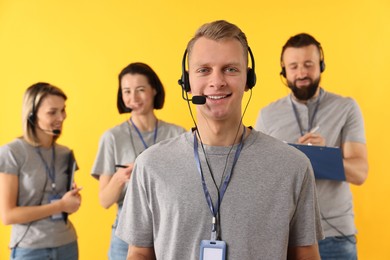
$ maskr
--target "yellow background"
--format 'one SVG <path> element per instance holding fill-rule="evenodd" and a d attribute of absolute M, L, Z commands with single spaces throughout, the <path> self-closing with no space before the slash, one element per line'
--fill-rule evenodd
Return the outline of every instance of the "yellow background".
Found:
<path fill-rule="evenodd" d="M 59 142 L 74 149 L 80 168 L 76 178 L 78 185 L 84 187 L 82 208 L 70 218 L 76 227 L 79 238 L 80 259 L 105 259 L 109 244 L 110 230 L 116 209 L 105 210 L 98 204 L 98 182 L 89 175 L 97 149 L 98 141 L 104 131 L 122 122 L 128 116 L 118 115 L 116 107 L 117 73 L 130 62 L 141 61 L 146 62 L 154 68 L 164 83 L 167 94 L 165 108 L 157 113 L 159 118 L 180 124 L 188 128 L 192 126 L 186 103 L 182 99 L 177 80 L 181 74 L 181 60 L 186 43 L 201 24 L 218 19 L 225 19 L 238 25 L 247 35 L 256 60 L 257 84 L 253 91 L 253 96 L 244 120 L 245 125 L 254 125 L 259 109 L 276 99 L 290 93 L 279 79 L 279 60 L 281 48 L 288 38 L 296 33 L 307 32 L 313 35 L 321 42 L 324 49 L 327 68 L 323 75 L 322 85 L 327 90 L 355 98 L 361 107 L 365 121 L 370 166 L 369 177 L 363 186 L 353 188 L 358 238 L 359 259 L 389 259 L 390 207 L 389 170 L 384 163 L 389 154 L 390 110 L 387 106 L 390 92 L 389 66 L 390 54 L 390 4 L 388 0 L 301 1 L 265 0 L 242 1 L 216 0 L 185 1 L 181 0 L 151 1 L 140 0 L 106 1 L 0 0 L 0 146 L 21 135 L 21 115 L 22 95 L 28 86 L 39 81 L 47 81 L 62 88 L 69 97 L 67 104 L 68 119 Z M 8 247 L 10 227 L 0 224 L 0 259 L 9 259 Z"/>

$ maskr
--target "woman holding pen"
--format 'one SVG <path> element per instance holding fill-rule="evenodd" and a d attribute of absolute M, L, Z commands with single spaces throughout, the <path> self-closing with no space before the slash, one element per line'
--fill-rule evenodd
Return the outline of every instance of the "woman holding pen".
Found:
<path fill-rule="evenodd" d="M 163 86 L 157 74 L 146 64 L 138 62 L 130 64 L 121 71 L 119 75 L 119 84 L 117 98 L 117 105 L 119 113 L 131 113 L 129 119 L 117 126 L 106 131 L 101 138 L 97 155 L 92 170 L 92 175 L 99 180 L 99 198 L 100 204 L 105 208 L 110 208 L 115 202 L 118 206 L 117 218 L 119 216 L 127 187 L 127 183 L 130 178 L 135 160 L 140 153 L 152 145 L 165 139 L 177 136 L 186 131 L 182 127 L 159 120 L 155 117 L 154 109 L 162 109 L 164 102 L 165 94 Z M 126 259 L 128 249 L 128 245 L 117 237 L 115 233 L 117 223 L 117 219 L 112 227 L 111 242 L 108 255 L 110 260 L 122 259 Z"/>
<path fill-rule="evenodd" d="M 80 208 L 81 199 L 78 188 L 69 191 L 72 178 L 69 166 L 69 161 L 72 156 L 71 151 L 66 147 L 55 143 L 61 133 L 63 122 L 66 117 L 65 106 L 66 96 L 62 90 L 47 83 L 36 83 L 28 88 L 24 95 L 22 120 L 23 126 L 23 136 L 16 139 L 0 148 L 0 210 L 3 223 L 7 225 L 12 224 L 10 248 L 12 249 L 11 259 L 33 260 L 38 259 L 47 259 L 58 256 L 54 259 L 78 260 L 78 249 L 76 232 L 71 222 L 66 219 L 67 214 L 76 212 Z"/>

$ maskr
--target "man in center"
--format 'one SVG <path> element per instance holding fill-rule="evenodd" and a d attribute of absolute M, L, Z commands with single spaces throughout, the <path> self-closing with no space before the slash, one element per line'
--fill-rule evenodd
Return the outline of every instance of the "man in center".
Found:
<path fill-rule="evenodd" d="M 317 241 L 323 237 L 320 221 L 313 173 L 309 160 L 301 153 L 286 144 L 243 125 L 242 103 L 243 95 L 255 85 L 254 58 L 250 69 L 248 65 L 248 52 L 251 54 L 245 34 L 235 25 L 225 21 L 216 21 L 201 26 L 187 45 L 188 61 L 188 73 L 184 67 L 181 81 L 183 90 L 205 99 L 205 103 L 196 106 L 197 114 L 194 128 L 181 136 L 161 142 L 149 148 L 137 158 L 123 207 L 116 234 L 129 244 L 128 259 L 200 259 L 201 245 L 223 244 L 223 254 L 227 255 L 218 259 L 319 259 Z"/>

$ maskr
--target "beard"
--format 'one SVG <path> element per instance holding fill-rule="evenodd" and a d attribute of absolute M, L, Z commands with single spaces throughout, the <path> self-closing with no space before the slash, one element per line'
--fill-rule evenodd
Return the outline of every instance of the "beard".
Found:
<path fill-rule="evenodd" d="M 288 86 L 292 91 L 295 97 L 299 100 L 306 101 L 310 99 L 314 96 L 318 89 L 321 78 L 319 77 L 313 81 L 312 79 L 305 77 L 307 78 L 295 80 L 296 81 L 292 82 L 287 80 L 287 84 Z M 299 88 L 296 83 L 300 80 L 309 80 L 310 84 L 307 86 Z"/>

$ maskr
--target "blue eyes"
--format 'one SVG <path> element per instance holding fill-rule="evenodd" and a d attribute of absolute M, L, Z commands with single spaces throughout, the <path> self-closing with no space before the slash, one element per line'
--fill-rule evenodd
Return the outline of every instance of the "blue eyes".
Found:
<path fill-rule="evenodd" d="M 230 72 L 236 72 L 239 71 L 235 68 L 226 68 L 225 71 Z"/>
<path fill-rule="evenodd" d="M 228 68 L 224 68 L 223 71 L 226 73 L 234 73 L 240 71 L 236 68 L 232 67 L 226 67 Z M 201 68 L 196 71 L 197 73 L 206 74 L 210 72 L 212 70 L 208 68 Z"/>
<path fill-rule="evenodd" d="M 199 73 L 206 73 L 210 70 L 209 69 L 203 68 L 199 69 L 196 71 Z"/>

